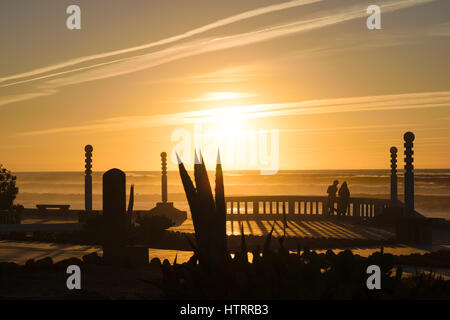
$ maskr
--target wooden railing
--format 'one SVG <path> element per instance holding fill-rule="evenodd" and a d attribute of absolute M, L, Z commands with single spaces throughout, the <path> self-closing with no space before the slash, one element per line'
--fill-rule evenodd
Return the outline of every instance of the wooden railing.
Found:
<path fill-rule="evenodd" d="M 227 220 L 273 220 L 292 219 L 299 219 L 315 217 L 328 217 L 328 202 L 327 197 L 321 196 L 236 196 L 236 197 L 226 197 L 227 213 Z M 365 218 L 372 218 L 382 213 L 383 209 L 389 205 L 390 199 L 356 198 L 350 198 L 349 204 L 345 214 L 347 216 Z M 337 203 L 335 203 L 335 208 L 337 207 Z"/>
<path fill-rule="evenodd" d="M 1 210 L 0 213 L 0 224 L 13 224 L 20 223 L 20 219 L 16 213 L 6 210 Z"/>

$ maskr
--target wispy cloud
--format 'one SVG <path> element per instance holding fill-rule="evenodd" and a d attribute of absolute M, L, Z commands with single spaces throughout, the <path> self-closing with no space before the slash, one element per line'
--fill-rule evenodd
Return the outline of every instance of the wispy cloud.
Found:
<path fill-rule="evenodd" d="M 58 87 L 102 79 L 127 74 L 154 67 L 188 57 L 205 53 L 248 45 L 277 38 L 330 26 L 366 16 L 366 4 L 340 8 L 334 11 L 320 11 L 315 18 L 276 25 L 253 31 L 215 38 L 203 38 L 184 43 L 174 45 L 167 48 L 152 52 L 78 68 L 42 75 L 45 73 L 69 67 L 80 63 L 103 58 L 107 58 L 121 54 L 150 48 L 158 45 L 170 43 L 228 24 L 236 22 L 263 14 L 316 2 L 317 1 L 293 1 L 281 4 L 248 11 L 187 32 L 180 35 L 145 45 L 81 58 L 16 75 L 0 78 L 0 82 L 6 82 L 10 80 L 21 79 L 15 82 L 1 85 L 1 87 L 74 73 L 76 74 L 46 81 L 45 86 Z M 435 0 L 396 0 L 383 2 L 382 7 L 385 14 L 390 12 L 434 1 Z M 35 78 L 28 79 L 22 79 L 30 76 Z"/>
<path fill-rule="evenodd" d="M 101 53 L 69 60 L 64 62 L 32 70 L 28 72 L 13 75 L 0 78 L 0 83 L 11 80 L 30 77 L 87 62 L 135 52 L 138 51 L 169 44 L 195 36 L 217 28 L 259 16 L 279 11 L 302 6 L 323 1 L 321 0 L 295 0 L 259 8 L 228 17 L 203 26 L 198 28 L 193 29 L 178 35 L 142 45 L 124 49 Z"/>
<path fill-rule="evenodd" d="M 232 83 L 248 81 L 253 78 L 260 74 L 261 66 L 253 65 L 244 65 L 240 66 L 236 66 L 227 68 L 223 68 L 215 71 L 206 73 L 193 75 L 189 76 L 184 76 L 162 79 L 157 79 L 149 81 L 142 82 L 141 84 L 146 85 L 158 83 L 171 83 L 180 82 L 196 84 L 217 84 Z"/>
<path fill-rule="evenodd" d="M 243 99 L 258 96 L 255 94 L 239 92 L 208 92 L 202 95 L 202 96 L 191 99 L 179 100 L 176 102 L 200 102 L 217 101 L 230 100 Z"/>
<path fill-rule="evenodd" d="M 213 72 L 192 76 L 187 79 L 193 83 L 229 83 L 246 81 L 254 77 L 257 72 L 258 68 L 257 66 L 239 66 L 235 67 L 227 68 Z"/>
<path fill-rule="evenodd" d="M 29 100 L 40 97 L 51 95 L 57 92 L 55 91 L 57 90 L 45 90 L 41 92 L 24 93 L 22 94 L 10 95 L 4 96 L 0 98 L 0 106 L 16 102 L 19 102 Z"/>
<path fill-rule="evenodd" d="M 67 133 L 114 131 L 150 127 L 177 125 L 183 125 L 200 122 L 209 123 L 220 122 L 223 117 L 233 116 L 237 119 L 249 119 L 288 116 L 297 116 L 319 114 L 389 110 L 436 108 L 441 107 L 450 107 L 450 91 L 443 92 L 431 92 L 407 94 L 387 95 L 331 99 L 313 100 L 285 103 L 261 104 L 202 110 L 191 112 L 178 113 L 116 118 L 93 122 L 86 125 L 25 132 L 21 135 L 37 135 Z"/>
<path fill-rule="evenodd" d="M 358 5 L 339 9 L 331 13 L 327 11 L 319 12 L 318 17 L 307 20 L 302 20 L 278 25 L 244 33 L 221 37 L 200 39 L 176 45 L 157 51 L 125 59 L 120 60 L 116 63 L 102 66 L 98 68 L 85 71 L 76 75 L 48 81 L 50 85 L 54 85 L 61 86 L 75 84 L 107 78 L 131 73 L 158 66 L 188 57 L 211 52 L 253 44 L 274 39 L 329 26 L 359 18 L 366 16 L 366 5 Z M 388 2 L 382 6 L 384 14 L 394 11 L 433 1 L 433 0 L 398 0 Z"/>
<path fill-rule="evenodd" d="M 450 22 L 446 22 L 448 23 L 443 23 L 436 25 L 432 26 L 428 31 L 427 34 L 430 36 L 445 37 L 449 37 L 450 35 Z"/>
<path fill-rule="evenodd" d="M 83 57 L 22 73 L 0 78 L 0 88 L 39 80 L 38 85 L 33 88 L 34 93 L 26 93 L 19 95 L 3 95 L 0 105 L 32 99 L 57 93 L 61 87 L 119 76 L 159 66 L 182 59 L 206 53 L 258 43 L 330 26 L 366 16 L 366 4 L 344 7 L 332 11 L 324 10 L 315 13 L 315 17 L 266 27 L 257 30 L 220 37 L 210 38 L 202 38 L 172 45 L 163 49 L 122 58 L 118 55 L 128 54 L 166 44 L 170 44 L 216 28 L 265 14 L 318 2 L 321 0 L 297 0 L 269 6 L 249 11 L 223 19 L 196 29 L 188 31 L 179 35 L 140 46 Z M 381 5 L 384 14 L 434 1 L 435 0 L 386 0 Z M 79 64 L 105 58 L 114 58 L 113 60 L 100 62 L 85 66 L 77 66 Z"/>

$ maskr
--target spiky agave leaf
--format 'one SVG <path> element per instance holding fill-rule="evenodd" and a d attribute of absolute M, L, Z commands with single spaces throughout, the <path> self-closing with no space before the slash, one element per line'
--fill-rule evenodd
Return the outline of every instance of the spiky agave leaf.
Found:
<path fill-rule="evenodd" d="M 203 222 L 210 235 L 214 237 L 216 232 L 214 227 L 216 222 L 215 220 L 216 212 L 215 204 L 211 188 L 207 171 L 200 151 L 200 159 L 196 157 L 196 161 L 194 167 L 194 171 L 196 186 L 198 194 L 199 204 L 200 204 L 202 213 L 204 213 Z"/>
<path fill-rule="evenodd" d="M 211 259 L 215 253 L 212 249 L 214 242 L 214 224 L 213 220 L 214 212 L 214 201 L 211 194 L 208 193 L 207 186 L 209 183 L 208 177 L 206 171 L 197 156 L 196 151 L 195 153 L 194 175 L 197 193 L 197 210 L 191 214 L 198 216 L 197 217 L 198 221 L 198 228 L 200 235 L 198 242 L 200 258 Z M 205 265 L 212 265 L 206 261 L 205 261 Z"/>
<path fill-rule="evenodd" d="M 226 226 L 226 205 L 224 191 L 224 185 L 223 172 L 221 163 L 220 158 L 220 153 L 218 150 L 218 155 L 216 167 L 215 191 L 216 211 L 217 231 L 221 238 L 221 244 L 223 252 L 228 255 L 227 245 Z"/>
<path fill-rule="evenodd" d="M 190 177 L 185 168 L 183 163 L 178 154 L 176 154 L 178 162 L 179 171 L 182 182 L 188 202 L 190 209 L 194 227 L 195 233 L 198 241 L 199 219 L 197 214 L 198 208 L 197 192 Z"/>
<path fill-rule="evenodd" d="M 241 253 L 242 257 L 241 258 L 244 262 L 248 263 L 248 251 L 247 247 L 246 242 L 244 231 L 243 223 L 240 223 L 241 239 Z"/>
<path fill-rule="evenodd" d="M 185 237 L 187 240 L 191 248 L 195 254 L 198 254 L 198 249 L 197 247 L 190 238 L 189 236 L 188 238 L 187 234 Z"/>
<path fill-rule="evenodd" d="M 215 209 L 215 204 L 212 192 L 212 189 L 210 184 L 208 175 L 204 160 L 200 150 L 199 151 L 200 161 L 201 171 L 200 171 L 203 178 L 200 184 L 201 185 L 197 184 L 197 189 L 198 191 L 203 193 L 204 192 L 206 198 L 210 201 L 209 205 Z"/>
<path fill-rule="evenodd" d="M 269 233 L 266 237 L 265 244 L 264 242 L 263 252 L 264 254 L 268 252 L 269 252 L 270 246 L 271 241 L 273 232 L 274 231 L 275 221 L 272 225 L 271 231 Z"/>
<path fill-rule="evenodd" d="M 283 201 L 283 234 L 285 238 L 286 236 L 286 230 L 288 226 L 287 225 L 287 220 L 285 207 L 285 203 Z"/>
<path fill-rule="evenodd" d="M 184 165 L 178 154 L 176 154 L 178 162 L 179 171 L 180 175 L 183 185 L 191 211 L 195 209 L 196 195 L 196 190 L 192 181 L 184 166 Z"/>
<path fill-rule="evenodd" d="M 128 206 L 126 220 L 127 218 L 127 225 L 130 227 L 134 226 L 133 208 L 134 206 L 134 187 L 133 183 L 130 187 L 129 201 Z"/>
<path fill-rule="evenodd" d="M 131 216 L 133 211 L 134 203 L 134 185 L 133 183 L 130 187 L 130 189 L 129 200 L 127 213 Z"/>

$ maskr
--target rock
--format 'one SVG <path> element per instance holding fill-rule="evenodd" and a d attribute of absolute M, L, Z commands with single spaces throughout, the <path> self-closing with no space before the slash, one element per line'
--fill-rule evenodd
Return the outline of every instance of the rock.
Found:
<path fill-rule="evenodd" d="M 27 261 L 23 267 L 24 271 L 29 272 L 34 272 L 36 269 L 36 261 L 35 263 L 34 259 L 31 259 L 27 260 Z"/>
<path fill-rule="evenodd" d="M 48 268 L 52 266 L 53 266 L 53 261 L 51 257 L 46 257 L 42 259 L 36 261 L 36 268 L 43 269 Z"/>
<path fill-rule="evenodd" d="M 154 258 L 150 261 L 150 265 L 155 266 L 161 266 L 161 262 L 160 259 L 155 257 L 156 258 Z"/>
<path fill-rule="evenodd" d="M 98 254 L 97 252 L 92 252 L 92 253 L 85 255 L 82 258 L 83 262 L 87 263 L 88 264 L 100 264 L 102 263 L 102 259 Z"/>
<path fill-rule="evenodd" d="M 163 264 L 165 266 L 170 267 L 171 266 L 169 260 L 168 259 L 164 259 Z"/>

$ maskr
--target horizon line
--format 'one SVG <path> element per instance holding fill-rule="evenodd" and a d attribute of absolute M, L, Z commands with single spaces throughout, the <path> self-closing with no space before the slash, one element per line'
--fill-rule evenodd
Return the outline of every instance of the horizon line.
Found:
<path fill-rule="evenodd" d="M 386 170 L 390 172 L 391 168 L 354 168 L 352 169 L 348 168 L 340 169 L 336 169 L 330 168 L 332 169 L 281 169 L 277 171 L 274 175 L 280 172 L 293 171 L 353 171 L 376 170 Z M 19 173 L 84 173 L 84 170 L 78 170 L 80 171 L 72 170 L 62 171 L 54 170 L 56 171 L 42 170 L 32 171 L 28 170 L 24 171 L 14 171 L 10 170 L 12 174 Z M 106 170 L 92 170 L 92 173 L 103 173 L 109 170 L 113 169 L 117 169 L 121 170 L 125 172 L 161 172 L 161 170 L 123 170 L 119 168 L 111 168 Z M 222 171 L 234 172 L 238 171 L 245 172 L 260 172 L 261 169 L 225 169 Z M 450 168 L 416 168 L 415 166 L 414 171 L 421 170 L 450 170 Z M 401 168 L 397 168 L 397 174 L 402 173 L 404 170 Z M 178 172 L 178 169 L 174 169 L 172 170 L 167 170 L 167 172 Z M 207 169 L 207 171 L 215 171 L 215 167 L 211 169 Z"/>

